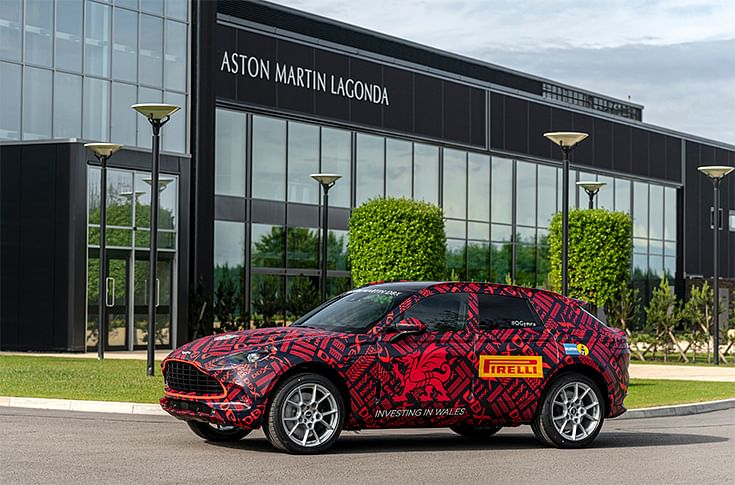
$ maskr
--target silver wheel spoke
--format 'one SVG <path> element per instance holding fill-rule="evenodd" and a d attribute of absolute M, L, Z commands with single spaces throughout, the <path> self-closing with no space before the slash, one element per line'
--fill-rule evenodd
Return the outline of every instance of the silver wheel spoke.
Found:
<path fill-rule="evenodd" d="M 326 420 L 321 419 L 317 422 L 323 423 L 322 424 L 330 430 L 334 430 L 334 427 L 325 421 Z"/>
<path fill-rule="evenodd" d="M 288 394 L 281 408 L 281 422 L 290 440 L 302 447 L 316 447 L 328 441 L 337 431 L 338 416 L 339 410 L 336 399 L 330 390 L 321 384 L 313 382 L 307 382 L 297 386 Z M 298 433 L 303 429 L 303 434 Z"/>
<path fill-rule="evenodd" d="M 571 441 L 579 441 L 589 437 L 597 430 L 601 422 L 600 412 L 601 408 L 598 396 L 587 383 L 579 381 L 567 383 L 557 392 L 553 399 L 551 417 L 553 425 L 558 433 L 564 438 Z"/>

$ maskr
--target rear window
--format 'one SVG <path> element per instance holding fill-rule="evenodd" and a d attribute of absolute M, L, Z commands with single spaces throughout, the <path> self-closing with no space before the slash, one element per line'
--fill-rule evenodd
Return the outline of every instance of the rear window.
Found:
<path fill-rule="evenodd" d="M 527 299 L 502 295 L 478 294 L 479 306 L 479 328 L 483 330 L 530 328 L 542 326 L 542 322 L 530 304 Z"/>

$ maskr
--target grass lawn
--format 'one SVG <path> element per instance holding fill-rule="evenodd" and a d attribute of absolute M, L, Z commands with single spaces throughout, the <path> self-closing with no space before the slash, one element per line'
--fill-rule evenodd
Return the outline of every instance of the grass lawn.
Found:
<path fill-rule="evenodd" d="M 0 356 L 0 396 L 34 397 L 72 399 L 156 403 L 163 394 L 163 386 L 159 364 L 156 362 L 156 375 L 152 378 L 146 377 L 146 361 L 109 359 L 101 362 L 94 359 L 64 358 L 27 356 Z M 735 397 L 735 383 L 633 379 L 624 405 L 630 409 L 671 404 L 682 404 Z"/>

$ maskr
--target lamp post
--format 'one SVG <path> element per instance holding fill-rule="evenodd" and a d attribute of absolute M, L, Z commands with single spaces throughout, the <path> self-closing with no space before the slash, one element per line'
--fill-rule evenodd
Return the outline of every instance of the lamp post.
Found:
<path fill-rule="evenodd" d="M 107 161 L 110 156 L 122 148 L 122 145 L 109 143 L 90 143 L 83 145 L 94 153 L 95 157 L 99 160 L 101 165 L 100 184 L 100 219 L 99 266 L 98 317 L 97 329 L 98 331 L 98 359 L 103 361 L 106 338 L 105 306 L 107 305 L 107 292 L 105 287 L 108 282 L 107 272 L 106 249 L 106 241 L 107 175 Z"/>
<path fill-rule="evenodd" d="M 714 365 L 719 365 L 719 271 L 718 265 L 719 253 L 719 232 L 720 228 L 719 207 L 719 189 L 720 181 L 726 176 L 732 172 L 735 168 L 727 166 L 701 166 L 697 169 L 709 178 L 713 182 L 714 192 L 714 219 L 713 223 L 714 231 L 714 252 L 713 259 L 714 263 L 713 272 L 713 309 L 714 339 Z"/>
<path fill-rule="evenodd" d="M 563 164 L 562 207 L 562 294 L 567 297 L 568 289 L 568 221 L 569 203 L 568 199 L 569 195 L 569 153 L 582 141 L 589 136 L 587 133 L 579 132 L 548 132 L 543 135 L 561 148 L 563 157 Z"/>
<path fill-rule="evenodd" d="M 606 182 L 588 181 L 579 181 L 575 183 L 579 187 L 583 188 L 587 194 L 589 198 L 589 203 L 588 208 L 593 210 L 594 206 L 594 196 L 598 193 L 600 189 L 606 185 Z"/>
<path fill-rule="evenodd" d="M 158 222 L 159 190 L 152 189 L 159 186 L 160 144 L 160 128 L 169 121 L 171 115 L 178 111 L 180 107 L 168 104 L 135 104 L 130 107 L 137 111 L 148 119 L 152 127 L 152 162 L 151 195 L 150 240 L 148 291 L 149 298 L 148 305 L 148 330 L 147 353 L 147 375 L 152 377 L 154 372 L 155 328 L 156 309 L 159 296 L 156 291 L 157 271 Z"/>
<path fill-rule="evenodd" d="M 342 176 L 338 174 L 323 173 L 309 175 L 320 184 L 323 191 L 323 220 L 320 267 L 320 293 L 322 301 L 326 301 L 327 289 L 326 291 L 327 272 L 328 228 L 328 191 Z"/>

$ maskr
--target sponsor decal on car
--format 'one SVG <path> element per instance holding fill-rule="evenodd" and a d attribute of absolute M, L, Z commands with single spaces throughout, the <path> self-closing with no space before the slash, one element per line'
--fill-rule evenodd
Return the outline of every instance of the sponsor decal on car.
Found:
<path fill-rule="evenodd" d="M 479 377 L 484 378 L 543 378 L 542 356 L 518 356 L 496 355 L 481 355 L 479 362 Z"/>
<path fill-rule="evenodd" d="M 564 346 L 565 354 L 569 356 L 585 356 L 589 355 L 589 350 L 585 344 L 564 343 L 563 346 Z"/>
<path fill-rule="evenodd" d="M 413 409 L 409 408 L 382 410 L 376 410 L 375 415 L 376 418 L 388 418 L 411 417 L 423 417 L 446 416 L 460 416 L 465 414 L 465 407 L 458 407 L 456 408 L 417 408 Z"/>
<path fill-rule="evenodd" d="M 219 336 L 213 338 L 214 341 L 218 341 L 229 340 L 235 338 L 237 338 L 237 335 L 231 334 L 227 334 Z"/>

